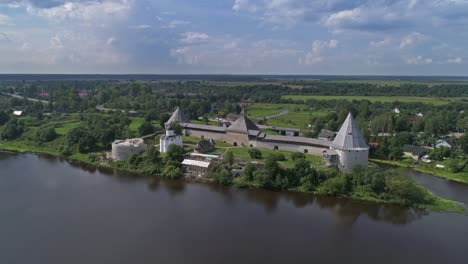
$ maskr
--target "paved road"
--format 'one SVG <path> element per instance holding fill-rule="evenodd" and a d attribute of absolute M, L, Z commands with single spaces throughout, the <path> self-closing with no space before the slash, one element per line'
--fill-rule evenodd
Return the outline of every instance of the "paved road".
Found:
<path fill-rule="evenodd" d="M 29 101 L 36 102 L 40 102 L 46 104 L 47 104 L 50 102 L 46 100 L 41 100 L 33 98 L 30 98 L 14 94 L 6 93 L 2 92 L 3 95 L 8 96 L 19 99 L 25 99 Z"/>

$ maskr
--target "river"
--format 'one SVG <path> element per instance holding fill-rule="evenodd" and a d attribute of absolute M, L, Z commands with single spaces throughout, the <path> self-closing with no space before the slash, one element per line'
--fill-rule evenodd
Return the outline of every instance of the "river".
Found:
<path fill-rule="evenodd" d="M 10 264 L 39 263 L 53 264 L 162 263 L 368 263 L 468 263 L 468 215 L 431 213 L 392 206 L 361 203 L 348 200 L 313 196 L 304 194 L 278 193 L 261 190 L 250 191 L 205 184 L 158 180 L 137 179 L 125 174 L 80 167 L 54 158 L 38 157 L 34 155 L 11 155 L 0 152 L 0 263 Z M 437 178 L 412 175 L 424 185 L 437 184 L 442 187 L 434 192 L 468 201 L 468 186 L 450 184 Z"/>

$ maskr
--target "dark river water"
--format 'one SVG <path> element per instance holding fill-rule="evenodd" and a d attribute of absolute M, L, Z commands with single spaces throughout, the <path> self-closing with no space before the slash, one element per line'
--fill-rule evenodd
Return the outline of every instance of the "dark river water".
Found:
<path fill-rule="evenodd" d="M 468 215 L 430 213 L 394 207 L 354 202 L 344 199 L 316 197 L 310 195 L 277 193 L 259 190 L 252 191 L 202 184 L 153 180 L 138 180 L 126 175 L 83 168 L 56 159 L 42 158 L 32 155 L 11 155 L 0 152 L 0 264 L 33 263 L 57 264 L 154 263 L 388 263 L 468 263 Z M 440 195 L 468 202 L 468 186 L 449 183 L 433 177 L 414 174 L 417 180 Z"/>

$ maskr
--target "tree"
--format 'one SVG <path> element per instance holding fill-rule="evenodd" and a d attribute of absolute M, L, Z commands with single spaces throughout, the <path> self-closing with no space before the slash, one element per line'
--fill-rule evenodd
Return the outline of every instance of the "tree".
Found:
<path fill-rule="evenodd" d="M 166 161 L 182 162 L 184 158 L 185 151 L 183 147 L 173 144 L 171 145 L 169 145 L 169 146 L 166 153 Z"/>
<path fill-rule="evenodd" d="M 262 158 L 262 154 L 260 150 L 255 148 L 251 148 L 253 149 L 249 149 L 248 152 L 251 158 L 254 159 L 260 159 Z"/>
<path fill-rule="evenodd" d="M 36 132 L 36 136 L 35 137 L 37 141 L 42 142 L 49 142 L 53 140 L 57 137 L 57 134 L 54 127 L 50 126 L 43 126 L 39 128 L 40 129 Z"/>
<path fill-rule="evenodd" d="M 10 117 L 6 112 L 2 111 L 0 111 L 0 126 L 2 126 L 7 123 L 10 119 Z"/>
<path fill-rule="evenodd" d="M 173 165 L 166 165 L 162 173 L 162 176 L 168 179 L 178 179 L 182 177 L 183 176 L 182 172 L 180 168 Z"/>
<path fill-rule="evenodd" d="M 418 185 L 418 184 L 408 177 L 403 175 L 395 175 L 387 178 L 386 184 L 388 188 L 388 192 L 392 195 L 398 200 L 403 203 L 409 205 L 421 203 L 426 203 L 432 201 L 427 191 Z"/>
<path fill-rule="evenodd" d="M 21 136 L 24 130 L 22 122 L 21 122 L 16 119 L 12 119 L 6 123 L 0 136 L 1 139 L 8 140 L 12 140 L 17 138 Z"/>
<path fill-rule="evenodd" d="M 254 177 L 254 174 L 256 170 L 255 164 L 254 166 L 252 163 L 248 163 L 244 169 L 243 174 L 244 177 L 249 181 L 253 181 Z"/>
<path fill-rule="evenodd" d="M 234 156 L 232 152 L 230 151 L 229 151 L 224 155 L 223 159 L 224 163 L 228 165 L 228 166 L 232 166 L 234 163 Z"/>
<path fill-rule="evenodd" d="M 232 183 L 233 179 L 231 172 L 226 169 L 222 169 L 221 171 L 213 173 L 211 176 L 212 180 L 213 179 L 220 184 L 225 185 L 229 185 Z"/>
<path fill-rule="evenodd" d="M 146 156 L 147 158 L 150 162 L 155 163 L 159 163 L 161 161 L 160 152 L 154 145 L 152 145 L 147 149 Z"/>
<path fill-rule="evenodd" d="M 142 136 L 151 134 L 155 132 L 155 127 L 151 124 L 153 123 L 149 122 L 146 121 L 142 123 L 138 129 L 138 131 L 141 137 Z"/>

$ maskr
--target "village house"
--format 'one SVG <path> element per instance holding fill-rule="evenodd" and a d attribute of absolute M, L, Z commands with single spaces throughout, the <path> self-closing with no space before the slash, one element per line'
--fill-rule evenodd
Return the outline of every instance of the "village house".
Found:
<path fill-rule="evenodd" d="M 410 158 L 414 160 L 419 160 L 423 155 L 427 153 L 427 149 L 425 147 L 421 146 L 416 146 L 408 144 L 405 144 L 403 147 L 403 153 L 405 157 Z"/>

